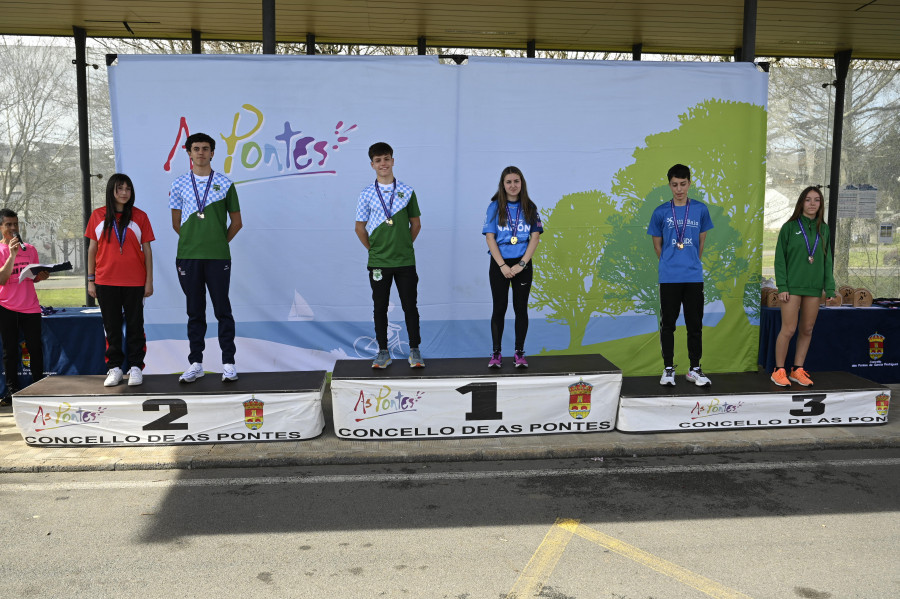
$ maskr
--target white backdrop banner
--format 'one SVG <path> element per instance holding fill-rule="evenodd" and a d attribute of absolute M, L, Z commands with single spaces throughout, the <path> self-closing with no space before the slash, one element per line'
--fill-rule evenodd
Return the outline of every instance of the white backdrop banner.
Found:
<path fill-rule="evenodd" d="M 396 177 L 415 188 L 422 212 L 422 232 L 416 242 L 424 356 L 428 358 L 488 355 L 491 346 L 487 248 L 481 230 L 485 211 L 504 167 L 513 163 L 523 169 L 531 196 L 541 209 L 549 209 L 570 195 L 592 190 L 610 191 L 617 173 L 634 161 L 633 155 L 652 135 L 681 128 L 685 114 L 705 102 L 765 108 L 767 78 L 750 64 L 642 63 L 471 58 L 466 66 L 441 65 L 436 57 L 236 56 L 121 56 L 109 72 L 117 168 L 133 177 L 137 205 L 148 213 L 155 230 L 155 294 L 147 300 L 148 373 L 178 372 L 187 367 L 186 315 L 173 261 L 177 242 L 166 200 L 171 182 L 190 167 L 183 145 L 189 133 L 204 132 L 218 140 L 212 167 L 236 182 L 244 227 L 232 243 L 231 299 L 237 324 L 238 368 L 242 371 L 331 369 L 337 358 L 369 358 L 374 354 L 371 293 L 366 274 L 366 253 L 353 232 L 358 193 L 375 178 L 366 150 L 373 142 L 386 141 L 394 147 Z M 656 331 L 655 316 L 640 307 L 624 308 L 598 328 L 590 323 L 604 312 L 590 309 L 584 319 L 554 313 L 550 301 L 533 305 L 528 351 L 593 352 L 588 345 Z M 408 350 L 402 312 L 394 295 L 389 342 L 396 358 Z M 690 152 L 688 145 L 675 145 L 664 169 L 653 167 L 650 188 L 665 186 L 665 168 Z M 213 369 L 220 359 L 211 306 L 205 362 Z M 713 326 L 727 310 L 711 296 L 706 326 Z M 728 289 L 745 323 L 754 316 L 742 314 L 743 281 Z M 753 125 L 753 140 L 737 146 L 764 146 L 764 121 Z M 762 192 L 758 209 L 739 209 L 738 216 L 761 212 Z M 535 288 L 568 284 L 542 279 Z M 759 165 L 740 166 L 761 179 Z M 611 210 L 629 213 L 621 197 Z M 651 256 L 650 240 L 639 238 Z"/>

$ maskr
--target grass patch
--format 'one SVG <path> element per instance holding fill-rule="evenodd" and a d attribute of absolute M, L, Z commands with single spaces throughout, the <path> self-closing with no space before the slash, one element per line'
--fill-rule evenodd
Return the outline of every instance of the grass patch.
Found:
<path fill-rule="evenodd" d="M 36 287 L 36 292 L 41 306 L 51 306 L 56 308 L 67 307 L 81 307 L 85 305 L 86 295 L 84 288 L 43 289 Z"/>

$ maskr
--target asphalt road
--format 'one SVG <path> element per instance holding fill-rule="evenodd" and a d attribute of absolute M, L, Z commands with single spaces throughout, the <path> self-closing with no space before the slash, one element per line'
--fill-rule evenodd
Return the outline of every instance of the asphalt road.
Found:
<path fill-rule="evenodd" d="M 654 599 L 677 598 L 894 598 L 900 595 L 900 449 L 591 460 L 564 460 L 221 470 L 0 474 L 0 597 L 148 597 L 449 598 Z"/>

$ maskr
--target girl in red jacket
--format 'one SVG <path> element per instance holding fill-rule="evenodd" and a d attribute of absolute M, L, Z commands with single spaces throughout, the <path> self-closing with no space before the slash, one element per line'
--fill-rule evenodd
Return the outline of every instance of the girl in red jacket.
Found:
<path fill-rule="evenodd" d="M 122 381 L 126 355 L 123 351 L 122 336 L 123 314 L 126 327 L 127 362 L 130 367 L 128 385 L 141 385 L 146 345 L 143 323 L 143 301 L 153 293 L 152 255 L 149 243 L 155 239 L 147 214 L 134 206 L 135 196 L 131 179 L 127 175 L 116 173 L 108 181 L 106 193 L 106 206 L 94 210 L 90 218 L 85 235 L 89 240 L 87 264 L 88 278 L 88 294 L 98 299 L 107 340 L 106 361 L 109 369 L 104 386 L 116 386 Z"/>

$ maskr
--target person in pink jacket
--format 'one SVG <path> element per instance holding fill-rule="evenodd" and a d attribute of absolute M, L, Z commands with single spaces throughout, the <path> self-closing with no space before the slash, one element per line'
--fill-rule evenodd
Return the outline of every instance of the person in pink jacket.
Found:
<path fill-rule="evenodd" d="M 6 378 L 6 390 L 0 402 L 0 406 L 10 406 L 12 401 L 12 394 L 19 390 L 18 366 L 20 362 L 19 339 L 20 331 L 24 334 L 25 346 L 30 355 L 30 369 L 33 381 L 37 381 L 44 377 L 44 366 L 41 325 L 41 310 L 33 283 L 48 279 L 49 273 L 40 271 L 33 279 L 27 278 L 20 280 L 20 273 L 27 265 L 39 263 L 37 251 L 33 245 L 23 243 L 19 234 L 19 223 L 17 213 L 4 207 L 0 212 L 0 266 L 0 333 L 2 340 L 4 369 Z"/>

